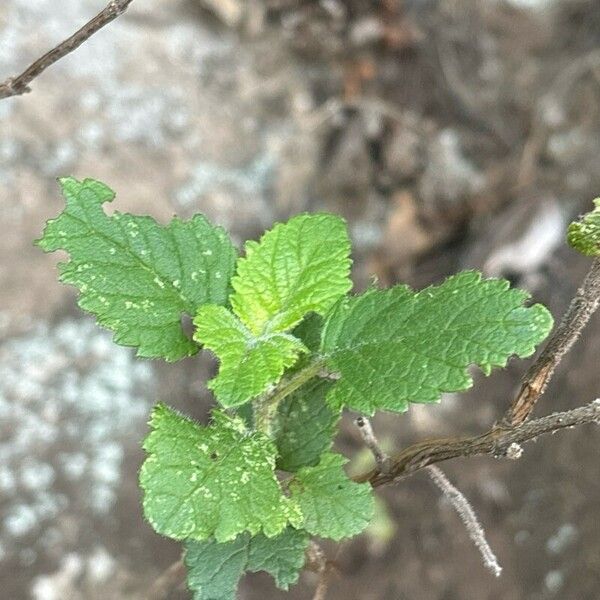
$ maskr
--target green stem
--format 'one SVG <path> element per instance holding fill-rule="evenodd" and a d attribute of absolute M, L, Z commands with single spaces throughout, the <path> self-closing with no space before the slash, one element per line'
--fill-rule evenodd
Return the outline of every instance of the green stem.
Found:
<path fill-rule="evenodd" d="M 264 433 L 270 437 L 273 433 L 273 426 L 278 407 L 281 401 L 299 388 L 305 383 L 314 377 L 318 375 L 325 365 L 325 361 L 319 357 L 288 378 L 281 381 L 279 385 L 271 392 L 258 399 L 254 402 L 254 419 L 256 429 Z"/>

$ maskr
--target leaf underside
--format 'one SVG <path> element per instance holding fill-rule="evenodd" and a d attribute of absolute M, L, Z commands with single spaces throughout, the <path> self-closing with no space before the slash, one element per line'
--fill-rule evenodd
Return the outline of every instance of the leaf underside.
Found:
<path fill-rule="evenodd" d="M 331 447 L 341 412 L 332 408 L 324 399 L 334 383 L 326 380 L 313 379 L 285 399 L 280 405 L 277 420 L 277 428 L 275 439 L 278 450 L 277 467 L 285 471 L 294 472 L 303 467 L 316 465 L 319 461 L 321 455 Z"/>
<path fill-rule="evenodd" d="M 276 537 L 268 538 L 260 534 L 254 537 L 244 533 L 231 542 L 219 543 L 213 539 L 204 541 L 189 540 L 185 542 L 185 561 L 188 571 L 187 579 L 189 588 L 194 592 L 194 600 L 235 600 L 239 578 L 246 572 L 266 571 L 273 576 L 279 588 L 286 590 L 297 581 L 305 560 L 305 552 L 309 539 L 307 533 L 289 527 Z"/>

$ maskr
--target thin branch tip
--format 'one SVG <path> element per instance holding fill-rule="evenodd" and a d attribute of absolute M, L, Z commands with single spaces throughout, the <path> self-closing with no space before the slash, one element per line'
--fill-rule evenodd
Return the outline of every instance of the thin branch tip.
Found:
<path fill-rule="evenodd" d="M 520 390 L 504 417 L 504 423 L 508 425 L 518 425 L 528 419 L 546 388 L 560 362 L 580 336 L 590 319 L 600 305 L 600 258 L 595 258 L 592 263 L 581 285 L 578 289 L 567 310 L 542 351 L 524 376 Z"/>
<path fill-rule="evenodd" d="M 467 499 L 458 488 L 451 483 L 443 472 L 439 467 L 433 465 L 426 468 L 432 480 L 442 493 L 445 498 L 451 503 L 462 521 L 470 538 L 480 552 L 484 565 L 497 577 L 501 575 L 502 568 L 488 542 L 484 530 L 471 505 Z"/>
<path fill-rule="evenodd" d="M 391 468 L 391 462 L 390 458 L 382 449 L 375 435 L 370 421 L 366 416 L 360 415 L 355 419 L 355 423 L 359 429 L 362 439 L 373 455 L 379 470 L 383 473 L 388 473 Z"/>

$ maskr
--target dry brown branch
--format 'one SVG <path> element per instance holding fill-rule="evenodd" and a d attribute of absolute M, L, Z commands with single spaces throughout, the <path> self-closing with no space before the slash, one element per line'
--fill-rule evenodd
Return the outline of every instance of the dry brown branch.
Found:
<path fill-rule="evenodd" d="M 517 425 L 526 420 L 534 409 L 536 403 L 544 391 L 557 366 L 578 338 L 587 323 L 600 304 L 600 259 L 595 259 L 586 277 L 578 290 L 562 320 L 551 336 L 543 351 L 524 376 L 520 390 L 510 407 L 504 419 L 507 425 Z"/>
<path fill-rule="evenodd" d="M 105 8 L 71 36 L 59 44 L 41 57 L 36 60 L 19 75 L 10 77 L 0 84 L 0 99 L 24 94 L 30 91 L 29 84 L 44 71 L 59 60 L 72 52 L 98 31 L 126 11 L 133 0 L 112 0 Z"/>
<path fill-rule="evenodd" d="M 524 422 L 517 426 L 497 425 L 480 435 L 470 437 L 433 439 L 414 444 L 391 459 L 391 466 L 389 474 L 383 474 L 376 469 L 353 478 L 358 482 L 370 482 L 373 487 L 378 487 L 409 476 L 429 465 L 455 458 L 482 455 L 513 458 L 506 455 L 513 444 L 519 445 L 536 439 L 542 435 L 588 423 L 600 422 L 600 400 L 596 400 L 586 405 L 572 410 L 552 414 L 535 420 Z"/>
<path fill-rule="evenodd" d="M 557 413 L 526 423 L 530 415 L 563 357 L 569 351 L 600 304 L 600 259 L 595 259 L 563 318 L 554 331 L 544 349 L 524 376 L 521 388 L 502 421 L 481 435 L 470 437 L 427 440 L 413 445 L 392 458 L 388 473 L 378 468 L 354 478 L 360 482 L 368 481 L 375 487 L 386 484 L 409 475 L 431 464 L 454 458 L 481 455 L 516 457 L 515 448 L 519 448 L 522 443 L 535 439 L 541 435 L 577 425 L 598 421 L 600 414 L 600 400 L 564 413 Z"/>

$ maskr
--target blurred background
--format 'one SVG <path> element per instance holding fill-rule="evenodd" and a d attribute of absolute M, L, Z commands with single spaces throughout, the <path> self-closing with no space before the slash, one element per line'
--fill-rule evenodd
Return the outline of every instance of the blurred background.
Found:
<path fill-rule="evenodd" d="M 231 231 L 237 244 L 299 211 L 329 210 L 347 218 L 354 245 L 354 280 L 359 291 L 375 277 L 385 286 L 401 281 L 420 288 L 462 268 L 478 268 L 524 287 L 560 317 L 590 261 L 564 247 L 565 224 L 600 195 L 600 4 L 595 0 L 136 0 L 129 11 L 32 83 L 32 94 L 0 101 L 0 595 L 5 600 L 142 600 L 150 582 L 178 557 L 179 546 L 157 536 L 142 520 L 136 479 L 149 409 L 159 398 L 205 421 L 212 401 L 204 386 L 216 367 L 208 356 L 168 365 L 136 359 L 76 308 L 74 291 L 57 283 L 55 258 L 32 246 L 47 220 L 63 208 L 54 177 L 67 174 L 100 179 L 117 191 L 116 209 L 151 214 L 159 220 L 201 212 Z M 459 519 L 422 473 L 382 491 L 377 519 L 364 537 L 327 550 L 339 568 L 327 595 L 328 600 L 593 599 L 600 597 L 600 431 L 589 426 L 528 445 L 522 460 L 467 459 L 444 464 L 445 472 L 473 502 L 505 572 L 497 580 L 485 570 Z M 528 363 L 513 361 L 505 371 L 477 381 L 473 393 L 445 397 L 441 405 L 413 408 L 402 416 L 375 419 L 375 429 L 390 450 L 427 437 L 481 432 L 503 413 Z M 104 0 L 4 0 L 0 5 L 0 80 L 15 74 L 103 8 Z M 599 396 L 600 320 L 597 316 L 561 367 L 537 414 L 581 405 Z M 311 599 L 316 579 L 306 572 L 289 596 L 275 590 L 268 576 L 252 575 L 241 584 L 240 599 Z M 338 448 L 363 467 L 370 461 L 348 415 L 338 439 Z"/>

